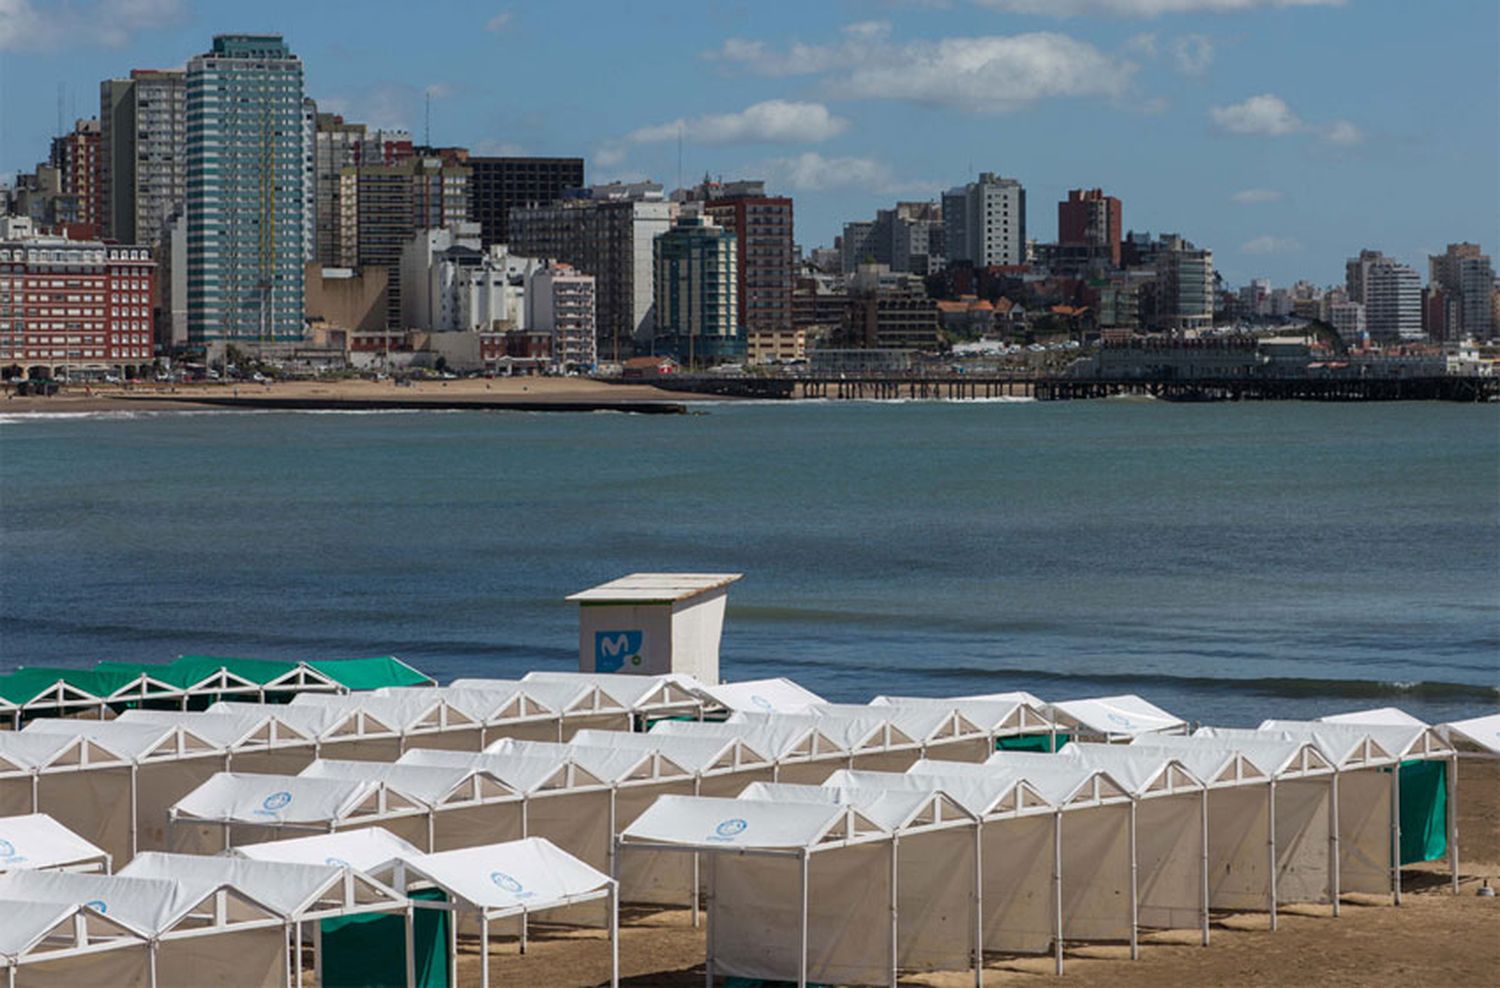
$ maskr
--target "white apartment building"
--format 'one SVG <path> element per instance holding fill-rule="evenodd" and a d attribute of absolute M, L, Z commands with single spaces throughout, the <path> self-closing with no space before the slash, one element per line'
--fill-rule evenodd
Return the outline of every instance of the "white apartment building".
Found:
<path fill-rule="evenodd" d="M 446 227 L 420 231 L 403 249 L 400 263 L 403 287 L 402 322 L 404 327 L 442 332 L 487 331 L 527 328 L 525 299 L 526 279 L 541 266 L 539 261 L 512 255 L 506 245 L 492 245 L 488 250 L 480 249 L 479 223 L 462 220 Z"/>
<path fill-rule="evenodd" d="M 948 261 L 970 262 L 976 267 L 1026 264 L 1027 251 L 1025 190 L 1017 180 L 998 177 L 994 173 L 983 172 L 977 181 L 951 189 L 943 195 L 941 213 L 944 224 Z"/>
<path fill-rule="evenodd" d="M 530 330 L 551 332 L 553 341 L 554 365 L 565 370 L 588 370 L 597 364 L 595 276 L 582 273 L 570 265 L 557 262 L 546 262 L 531 272 L 525 288 L 526 324 Z"/>
<path fill-rule="evenodd" d="M 1365 294 L 1366 325 L 1371 339 L 1376 342 L 1392 343 L 1423 339 L 1422 316 L 1422 288 L 1420 276 L 1414 269 L 1388 258 L 1384 258 L 1377 262 L 1369 265 L 1366 271 Z"/>

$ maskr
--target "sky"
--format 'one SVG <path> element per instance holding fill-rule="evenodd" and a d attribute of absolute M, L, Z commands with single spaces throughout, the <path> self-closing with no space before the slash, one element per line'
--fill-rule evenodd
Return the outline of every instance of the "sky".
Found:
<path fill-rule="evenodd" d="M 772 191 L 796 197 L 797 240 L 806 248 L 832 244 L 844 221 L 867 218 L 899 199 L 926 199 L 987 170 L 1020 180 L 1028 192 L 1028 236 L 1056 239 L 1056 203 L 1070 188 L 1099 187 L 1121 199 L 1127 229 L 1177 232 L 1214 251 L 1216 265 L 1232 286 L 1249 280 L 1342 282 L 1344 258 L 1365 247 L 1384 250 L 1426 271 L 1425 256 L 1461 240 L 1500 250 L 1500 5 L 1493 0 L 799 0 L 575 0 L 569 3 L 353 0 L 0 0 L 0 173 L 34 167 L 63 119 L 97 114 L 98 81 L 142 67 L 174 67 L 208 48 L 213 33 L 280 32 L 305 63 L 307 94 L 349 120 L 410 129 L 421 142 L 428 95 L 432 143 L 487 154 L 582 155 L 590 182 L 650 177 L 673 189 L 681 177 L 764 178 Z"/>

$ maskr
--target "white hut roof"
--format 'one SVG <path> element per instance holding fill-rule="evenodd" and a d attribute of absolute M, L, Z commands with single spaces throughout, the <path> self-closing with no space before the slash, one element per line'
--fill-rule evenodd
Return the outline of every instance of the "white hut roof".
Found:
<path fill-rule="evenodd" d="M 986 733 L 997 734 L 1047 730 L 1051 725 L 1040 700 L 1034 704 L 1012 697 L 989 699 L 954 699 L 880 695 L 871 700 L 870 706 L 912 707 L 954 710 Z"/>
<path fill-rule="evenodd" d="M 456 767 L 485 772 L 503 783 L 517 794 L 528 795 L 550 790 L 605 785 L 603 781 L 572 759 L 547 756 L 464 752 L 429 749 L 414 749 L 403 754 L 395 764 L 406 766 Z"/>
<path fill-rule="evenodd" d="M 421 855 L 420 849 L 378 825 L 350 830 L 240 846 L 233 849 L 230 854 L 262 861 L 275 861 L 291 863 L 345 866 L 366 872 L 394 858 Z"/>
<path fill-rule="evenodd" d="M 678 735 L 657 731 L 645 733 L 585 729 L 577 732 L 572 739 L 573 744 L 595 747 L 611 746 L 621 749 L 657 752 L 693 773 L 701 773 L 767 764 L 768 759 L 738 737 Z"/>
<path fill-rule="evenodd" d="M 831 774 L 824 782 L 824 786 L 945 794 L 970 815 L 981 819 L 1001 815 L 1014 815 L 1022 812 L 1046 809 L 1052 807 L 1029 783 L 1017 776 L 1002 772 L 940 774 L 941 766 L 954 763 L 934 761 L 930 763 L 931 771 L 899 773 L 841 769 Z"/>
<path fill-rule="evenodd" d="M 95 740 L 69 735 L 6 731 L 0 731 L 0 774 L 42 771 L 53 768 L 99 764 L 121 765 L 128 762 L 128 757 Z"/>
<path fill-rule="evenodd" d="M 112 751 L 136 762 L 200 755 L 222 754 L 225 749 L 220 745 L 180 725 L 45 718 L 34 721 L 21 733 L 46 734 L 86 738 L 97 741 Z"/>
<path fill-rule="evenodd" d="M 693 737 L 739 738 L 755 750 L 776 761 L 830 754 L 848 754 L 848 749 L 836 740 L 819 724 L 809 718 L 784 717 L 752 720 L 746 719 L 717 722 L 662 721 L 654 725 L 648 734 Z"/>
<path fill-rule="evenodd" d="M 128 710 L 121 714 L 114 723 L 168 726 L 180 726 L 223 749 L 232 750 L 247 747 L 262 747 L 272 742 L 311 742 L 312 738 L 303 730 L 271 713 L 255 710 L 215 712 L 195 712 L 148 710 Z"/>
<path fill-rule="evenodd" d="M 437 885 L 459 899 L 492 915 L 536 911 L 562 906 L 607 891 L 612 883 L 610 878 L 542 838 L 533 837 L 508 842 L 455 849 L 431 854 L 404 854 L 399 857 L 408 872 L 408 884 L 413 873 Z M 378 874 L 388 875 L 394 868 L 377 868 Z"/>
<path fill-rule="evenodd" d="M 693 677 L 681 674 L 641 675 L 555 671 L 533 671 L 523 675 L 522 684 L 546 682 L 579 683 L 594 685 L 627 709 L 641 713 L 670 708 L 690 708 L 702 704 L 695 691 L 701 684 Z"/>
<path fill-rule="evenodd" d="M 1335 746 L 1366 735 L 1395 758 L 1403 758 L 1434 754 L 1450 754 L 1451 750 L 1435 731 L 1424 724 L 1358 723 L 1276 720 L 1262 721 L 1257 730 L 1280 732 L 1293 736 L 1309 736 Z"/>
<path fill-rule="evenodd" d="M 371 814 L 379 811 L 383 796 L 387 809 L 394 810 L 423 808 L 398 791 L 388 791 L 380 781 L 238 773 L 217 773 L 171 807 L 178 814 L 209 821 L 257 823 L 268 825 L 320 825 L 347 819 L 359 813 Z"/>
<path fill-rule="evenodd" d="M 1426 723 L 1398 708 L 1389 707 L 1372 708 L 1325 716 L 1317 719 L 1321 722 L 1330 723 L 1416 727 L 1427 727 Z"/>
<path fill-rule="evenodd" d="M 44 902 L 6 898 L 0 901 L 0 958 L 18 958 L 33 951 L 51 936 L 55 935 L 58 942 L 52 950 L 38 951 L 38 957 L 75 948 L 75 916 L 81 913 L 90 940 L 103 935 L 121 939 L 121 946 L 146 943 L 147 935 L 111 921 L 90 907 L 68 902 Z"/>
<path fill-rule="evenodd" d="M 480 787 L 473 784 L 479 771 L 468 766 L 443 766 L 332 759 L 317 759 L 299 773 L 299 777 L 377 782 L 420 803 L 433 807 L 454 801 L 471 800 L 484 796 L 498 797 L 512 794 L 508 788 L 496 780 L 485 780 L 490 784 Z"/>
<path fill-rule="evenodd" d="M 1073 722 L 1086 729 L 1097 733 L 1118 736 L 1130 736 L 1179 730 L 1187 726 L 1186 721 L 1166 711 L 1135 694 L 1124 694 L 1114 696 L 1073 700 L 1053 703 L 1049 709 L 1059 723 Z"/>
<path fill-rule="evenodd" d="M 881 827 L 849 807 L 778 799 L 765 801 L 672 795 L 661 796 L 622 832 L 621 839 L 627 842 L 668 844 L 717 850 L 754 849 L 777 850 L 806 850 L 827 842 L 837 842 L 885 832 Z"/>
<path fill-rule="evenodd" d="M 568 743 L 532 741 L 501 738 L 486 747 L 485 752 L 491 754 L 570 760 L 607 784 L 619 784 L 637 780 L 687 778 L 693 773 L 659 752 L 629 747 L 612 747 L 581 744 L 575 739 Z"/>
<path fill-rule="evenodd" d="M 85 874 L 62 871 L 14 871 L 0 874 L 0 902 L 20 900 L 77 906 L 85 905 L 130 930 L 150 937 L 169 929 L 193 903 L 185 902 L 182 888 L 176 881 L 140 876 Z"/>
<path fill-rule="evenodd" d="M 817 785 L 753 782 L 738 795 L 741 800 L 802 802 L 853 807 L 868 819 L 886 830 L 897 832 L 916 826 L 956 820 L 969 822 L 978 817 L 939 790 L 922 791 L 915 788 L 894 789 L 882 786 L 864 786 L 841 780 Z"/>
<path fill-rule="evenodd" d="M 1208 785 L 1230 782 L 1242 783 L 1277 778 L 1323 774 L 1333 771 L 1334 766 L 1322 749 L 1311 741 L 1255 732 L 1241 732 L 1231 736 L 1218 736 L 1200 731 L 1192 736 L 1170 735 L 1146 735 L 1133 740 L 1130 747 L 1157 750 L 1179 759 Z"/>
<path fill-rule="evenodd" d="M 347 705 L 329 706 L 306 702 L 282 704 L 219 701 L 209 706 L 208 712 L 240 715 L 251 713 L 273 716 L 309 737 L 318 740 L 327 740 L 358 733 L 358 710 Z"/>
<path fill-rule="evenodd" d="M 1486 716 L 1451 722 L 1439 726 L 1438 730 L 1451 744 L 1456 739 L 1473 744 L 1491 753 L 1500 754 L 1500 713 Z"/>
<path fill-rule="evenodd" d="M 0 817 L 0 870 L 54 868 L 96 860 L 102 862 L 108 859 L 107 853 L 76 834 L 45 813 Z"/>
<path fill-rule="evenodd" d="M 917 744 L 918 740 L 901 729 L 892 708 L 862 706 L 846 707 L 815 706 L 796 713 L 776 713 L 736 712 L 729 717 L 727 724 L 766 725 L 772 727 L 801 726 L 813 729 L 835 742 L 838 747 L 847 752 Z"/>
<path fill-rule="evenodd" d="M 323 893 L 342 879 L 344 870 L 341 866 L 256 860 L 235 856 L 175 854 L 160 852 L 142 852 L 118 873 L 123 877 L 170 880 L 181 885 L 187 904 L 199 903 L 218 888 L 229 887 L 284 918 L 295 918 L 312 908 Z"/>
<path fill-rule="evenodd" d="M 1107 771 L 1111 777 L 1122 784 L 1134 796 L 1141 797 L 1204 789 L 1205 784 L 1184 761 L 1169 752 L 1143 746 L 1069 742 L 1055 757 L 1075 759 L 1086 766 Z"/>
<path fill-rule="evenodd" d="M 800 711 L 809 706 L 826 702 L 822 697 L 786 678 L 778 677 L 716 685 L 702 684 L 697 689 L 712 703 L 730 711 L 747 711 L 792 713 Z"/>
<path fill-rule="evenodd" d="M 982 764 L 952 762 L 929 759 L 918 760 L 908 771 L 914 774 L 929 774 L 961 778 L 997 775 L 1025 781 L 1052 806 L 1062 808 L 1128 797 L 1128 789 L 1103 770 L 1094 768 L 1052 754 L 1000 751 Z"/>

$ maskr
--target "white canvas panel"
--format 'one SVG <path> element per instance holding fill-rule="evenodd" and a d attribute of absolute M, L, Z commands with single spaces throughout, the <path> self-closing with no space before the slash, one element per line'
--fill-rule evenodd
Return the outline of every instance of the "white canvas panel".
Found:
<path fill-rule="evenodd" d="M 0 971 L 9 958 L 17 956 L 64 922 L 70 923 L 78 908 L 73 904 L 37 902 L 10 898 L 0 901 Z"/>
<path fill-rule="evenodd" d="M 846 764 L 851 763 L 854 770 L 898 773 L 904 772 L 922 756 L 916 748 L 902 750 L 886 751 L 878 751 L 854 755 Z"/>
<path fill-rule="evenodd" d="M 574 898 L 607 889 L 610 883 L 608 875 L 588 866 L 544 839 L 531 838 L 409 858 L 410 865 L 425 876 L 474 906 L 492 910 L 537 910 L 553 909 Z"/>
<path fill-rule="evenodd" d="M 1304 780 L 1285 780 L 1277 783 L 1275 826 L 1278 864 L 1277 885 L 1278 902 L 1329 902 L 1329 817 L 1331 786 L 1327 778 Z"/>
<path fill-rule="evenodd" d="M 477 726 L 452 727 L 436 732 L 426 732 L 408 735 L 405 740 L 405 750 L 420 749 L 477 752 L 483 748 L 483 730 Z"/>
<path fill-rule="evenodd" d="M 1438 729 L 1439 734 L 1448 739 L 1450 744 L 1459 741 L 1467 742 L 1493 754 L 1500 754 L 1500 713 L 1440 725 Z"/>
<path fill-rule="evenodd" d="M 321 758 L 382 762 L 394 762 L 404 750 L 402 740 L 397 737 L 379 737 L 361 738 L 357 737 L 346 739 L 329 739 L 322 742 L 319 752 Z"/>
<path fill-rule="evenodd" d="M 230 885 L 255 901 L 283 917 L 298 916 L 304 904 L 340 876 L 340 867 L 323 863 L 296 863 L 248 859 L 240 856 L 208 856 L 147 852 L 138 856 L 119 873 L 121 877 L 171 880 L 178 883 L 183 890 L 177 901 L 184 906 L 195 905 L 221 885 Z"/>
<path fill-rule="evenodd" d="M 820 785 L 835 772 L 848 767 L 849 759 L 843 756 L 832 756 L 804 761 L 796 761 L 779 764 L 776 773 L 776 780 L 782 783 L 812 785 Z"/>
<path fill-rule="evenodd" d="M 436 813 L 433 820 L 434 850 L 439 851 L 490 844 L 519 839 L 524 836 L 522 830 L 523 808 L 518 799 L 442 810 Z M 425 847 L 425 839 L 419 845 Z"/>
<path fill-rule="evenodd" d="M 315 749 L 309 745 L 246 750 L 237 751 L 230 757 L 227 770 L 235 773 L 254 774 L 297 775 L 316 759 Z"/>
<path fill-rule="evenodd" d="M 149 954 L 145 945 L 141 944 L 102 952 L 21 965 L 16 972 L 16 988 L 79 988 L 83 986 L 109 986 L 113 988 L 149 988 Z"/>
<path fill-rule="evenodd" d="M 530 799 L 527 806 L 526 836 L 546 838 L 559 848 L 593 867 L 608 872 L 608 853 L 612 837 L 609 821 L 610 792 L 606 791 L 571 792 L 554 795 L 539 795 Z"/>
<path fill-rule="evenodd" d="M 277 988 L 284 985 L 286 934 L 282 926 L 222 933 L 204 937 L 165 940 L 158 945 L 157 988 Z"/>
<path fill-rule="evenodd" d="M 1263 910 L 1267 908 L 1270 878 L 1268 856 L 1269 808 L 1267 802 L 1268 785 L 1209 790 L 1210 904 L 1213 909 L 1242 910 Z"/>
<path fill-rule="evenodd" d="M 811 846 L 849 811 L 841 807 L 818 804 L 669 796 L 661 796 L 622 833 L 635 840 L 686 846 L 704 846 L 727 849 L 740 848 L 797 849 Z"/>
<path fill-rule="evenodd" d="M 711 775 L 701 778 L 699 785 L 699 795 L 713 797 L 737 798 L 746 787 L 756 782 L 771 782 L 776 772 L 773 766 L 763 767 L 736 772 Z"/>
<path fill-rule="evenodd" d="M 42 775 L 38 780 L 38 808 L 81 837 L 111 854 L 117 866 L 131 857 L 131 829 L 130 796 L 132 784 L 130 766 L 123 766 Z"/>
<path fill-rule="evenodd" d="M 625 852 L 621 857 L 618 872 L 621 902 L 680 905 L 690 901 L 693 879 L 693 859 L 691 855 L 674 852 L 643 851 Z M 617 790 L 615 812 L 617 833 L 636 819 L 663 794 L 692 795 L 695 788 L 692 779 Z"/>
<path fill-rule="evenodd" d="M 1134 694 L 1124 695 L 1057 702 L 1051 705 L 1055 713 L 1078 722 L 1084 728 L 1096 734 L 1129 737 L 1145 734 L 1183 730 L 1187 722 Z"/>
<path fill-rule="evenodd" d="M 18 816 L 0 817 L 0 871 L 59 867 L 99 859 L 101 864 L 105 852 L 77 835 L 45 814 L 27 814 Z"/>
<path fill-rule="evenodd" d="M 174 881 L 114 875 L 83 874 L 60 871 L 14 871 L 0 874 L 0 900 L 57 903 L 70 905 L 89 904 L 98 912 L 134 931 L 148 935 L 164 930 L 173 923 L 181 906 L 181 887 Z"/>
<path fill-rule="evenodd" d="M 142 763 L 137 770 L 137 789 L 138 851 L 168 850 L 167 830 L 168 811 L 183 797 L 197 788 L 224 768 L 223 758 L 215 756 Z"/>
<path fill-rule="evenodd" d="M 208 820 L 234 820 L 268 825 L 287 824 L 308 824 L 320 826 L 339 819 L 374 788 L 374 782 L 344 779 L 228 773 L 217 773 L 175 803 L 179 815 Z"/>
<path fill-rule="evenodd" d="M 904 836 L 898 845 L 898 967 L 910 970 L 959 970 L 971 964 L 974 939 L 975 831 L 971 826 Z"/>
<path fill-rule="evenodd" d="M 889 866 L 886 845 L 869 845 L 813 855 L 809 863 L 808 922 L 808 980 L 827 984 L 887 984 L 891 951 Z M 712 866 L 716 869 L 712 924 L 716 970 L 725 975 L 796 982 L 800 922 L 799 863 L 795 858 L 746 857 L 717 855 Z"/>
<path fill-rule="evenodd" d="M 1137 879 L 1139 902 L 1138 915 L 1140 926 L 1163 929 L 1191 929 L 1200 926 L 1202 894 L 1202 840 L 1201 793 L 1143 799 L 1137 805 Z"/>
<path fill-rule="evenodd" d="M 342 825 L 339 831 L 349 831 L 378 826 L 419 848 L 427 851 L 429 843 L 429 824 L 427 814 L 421 813 L 391 818 L 382 818 L 372 821 L 363 821 Z M 241 835 L 240 827 L 235 827 L 235 836 Z M 281 836 L 291 836 L 291 834 L 282 834 Z M 263 839 L 279 839 L 274 837 Z"/>
<path fill-rule="evenodd" d="M 1396 707 L 1379 707 L 1326 716 L 1317 719 L 1322 722 L 1356 724 L 1414 727 L 1427 727 L 1426 723 Z"/>
<path fill-rule="evenodd" d="M 346 865 L 365 872 L 398 856 L 420 854 L 421 849 L 380 826 L 241 846 L 234 850 L 236 855 L 257 860 L 326 865 Z"/>
<path fill-rule="evenodd" d="M 1340 892 L 1380 894 L 1391 891 L 1390 853 L 1391 841 L 1390 819 L 1391 805 L 1391 776 L 1378 768 L 1344 773 L 1339 777 L 1340 877 Z"/>
<path fill-rule="evenodd" d="M 1131 930 L 1131 914 L 1129 880 L 1128 805 L 1113 805 L 1062 814 L 1063 931 L 1066 940 L 1128 940 Z"/>
<path fill-rule="evenodd" d="M 0 778 L 0 815 L 9 816 L 23 815 L 36 811 L 37 807 L 33 805 L 32 780 L 31 775 Z"/>
<path fill-rule="evenodd" d="M 629 711 L 611 712 L 606 711 L 564 715 L 561 736 L 564 741 L 571 740 L 580 730 L 594 730 L 628 732 L 632 727 L 632 719 Z"/>
<path fill-rule="evenodd" d="M 1053 815 L 1040 815 L 984 824 L 982 839 L 984 946 L 988 952 L 1040 953 L 1047 950 L 1053 942 L 1053 903 L 1051 878 L 1053 858 Z"/>
<path fill-rule="evenodd" d="M 826 703 L 823 698 L 788 679 L 781 677 L 716 685 L 701 684 L 699 690 L 712 703 L 731 711 L 753 711 L 790 713 L 801 712 L 811 705 Z"/>

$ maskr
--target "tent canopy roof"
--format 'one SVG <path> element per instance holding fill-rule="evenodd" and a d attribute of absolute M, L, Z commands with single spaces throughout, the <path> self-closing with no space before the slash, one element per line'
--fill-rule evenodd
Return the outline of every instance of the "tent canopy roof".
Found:
<path fill-rule="evenodd" d="M 223 747 L 188 729 L 176 724 L 43 718 L 30 723 L 22 733 L 59 735 L 97 740 L 108 749 L 130 760 L 140 762 L 154 759 L 223 754 Z"/>
<path fill-rule="evenodd" d="M 583 745 L 575 741 L 566 744 L 501 738 L 486 747 L 485 752 L 489 754 L 555 759 L 560 762 L 571 760 L 604 783 L 614 785 L 647 779 L 663 780 L 689 778 L 692 773 L 666 756 L 653 751 L 624 747 Z"/>
<path fill-rule="evenodd" d="M 605 785 L 606 783 L 570 758 L 531 755 L 463 752 L 431 749 L 413 749 L 403 754 L 395 764 L 403 766 L 424 766 L 458 768 L 487 773 L 504 784 L 517 794 L 531 795 L 547 791 Z"/>
<path fill-rule="evenodd" d="M 1334 765 L 1318 746 L 1307 740 L 1299 740 L 1251 732 L 1231 737 L 1213 736 L 1200 732 L 1190 737 L 1175 735 L 1146 735 L 1133 740 L 1131 747 L 1156 750 L 1179 759 L 1207 784 L 1233 783 L 1240 784 L 1277 778 L 1323 774 L 1333 771 Z"/>
<path fill-rule="evenodd" d="M 1115 696 L 1064 701 L 1051 704 L 1050 710 L 1059 724 L 1071 724 L 1092 732 L 1112 736 L 1127 736 L 1183 730 L 1187 725 L 1185 721 L 1134 694 L 1124 694 Z"/>
<path fill-rule="evenodd" d="M 1186 791 L 1197 791 L 1205 788 L 1205 783 L 1177 755 L 1158 749 L 1097 743 L 1070 742 L 1054 757 L 1073 758 L 1086 767 L 1104 770 L 1136 797 L 1171 794 Z"/>
<path fill-rule="evenodd" d="M 239 846 L 232 850 L 232 854 L 257 860 L 350 867 L 367 872 L 395 858 L 421 855 L 420 849 L 378 825 L 350 830 Z"/>
<path fill-rule="evenodd" d="M 554 719 L 559 715 L 551 707 L 527 693 L 519 682 L 496 680 L 478 680 L 487 686 L 407 687 L 384 687 L 375 691 L 375 695 L 407 695 L 444 700 L 453 708 L 480 725 L 491 725 L 526 720 L 543 720 Z"/>
<path fill-rule="evenodd" d="M 585 729 L 574 734 L 572 743 L 582 746 L 601 747 L 656 752 L 693 773 L 707 773 L 717 770 L 767 764 L 768 759 L 738 737 L 679 735 L 656 731 L 645 733 L 608 731 Z"/>
<path fill-rule="evenodd" d="M 347 707 L 331 706 L 307 702 L 286 704 L 219 701 L 209 706 L 207 713 L 242 716 L 252 714 L 271 716 L 306 736 L 318 740 L 328 740 L 359 734 L 358 711 Z"/>
<path fill-rule="evenodd" d="M 1395 759 L 1435 754 L 1446 755 L 1452 752 L 1434 730 L 1419 722 L 1415 725 L 1360 722 L 1356 723 L 1311 721 L 1267 720 L 1259 725 L 1258 730 L 1279 732 L 1292 736 L 1310 737 L 1331 752 L 1367 737 Z"/>
<path fill-rule="evenodd" d="M 711 850 L 740 850 L 799 851 L 885 833 L 882 827 L 848 806 L 785 800 L 761 800 L 665 795 L 660 797 L 620 834 L 625 843 L 662 844 Z"/>
<path fill-rule="evenodd" d="M 622 706 L 634 712 L 645 713 L 667 709 L 696 709 L 703 704 L 696 691 L 700 683 L 693 677 L 677 674 L 645 676 L 619 674 L 554 671 L 533 671 L 523 675 L 522 684 L 550 681 L 584 683 L 596 686 Z"/>
<path fill-rule="evenodd" d="M 1500 713 L 1486 716 L 1441 724 L 1438 730 L 1452 744 L 1455 739 L 1473 744 L 1491 753 L 1500 754 Z"/>
<path fill-rule="evenodd" d="M 244 681 L 262 687 L 276 685 L 281 680 L 297 671 L 301 663 L 292 661 L 270 659 L 201 655 L 182 655 L 169 664 L 183 679 L 201 682 L 214 676 L 218 671 L 223 670 Z"/>
<path fill-rule="evenodd" d="M 185 903 L 183 890 L 176 881 L 142 876 L 83 874 L 62 871 L 11 871 L 0 875 L 0 901 L 25 900 L 74 906 L 86 905 L 132 932 L 150 937 L 169 930 L 181 916 L 197 902 Z"/>
<path fill-rule="evenodd" d="M 179 726 L 225 750 L 248 748 L 262 748 L 273 742 L 311 743 L 311 737 L 302 730 L 276 715 L 255 710 L 235 710 L 231 712 L 194 712 L 151 710 L 127 710 L 114 723 L 171 726 Z"/>
<path fill-rule="evenodd" d="M 774 728 L 802 726 L 811 729 L 833 741 L 841 751 L 848 752 L 918 744 L 919 740 L 907 734 L 897 725 L 895 716 L 888 712 L 897 708 L 821 705 L 794 713 L 736 712 L 729 717 L 728 724 L 765 725 Z"/>
<path fill-rule="evenodd" d="M 750 711 L 792 713 L 801 711 L 810 705 L 826 703 L 823 698 L 786 678 L 779 677 L 717 685 L 699 684 L 698 691 L 712 703 L 730 711 Z"/>
<path fill-rule="evenodd" d="M 389 792 L 400 793 L 414 802 L 433 807 L 455 802 L 473 801 L 484 798 L 502 798 L 514 795 L 514 790 L 495 779 L 476 779 L 484 773 L 467 766 L 417 765 L 399 762 L 391 763 L 353 760 L 317 759 L 302 770 L 298 777 L 381 783 Z"/>
<path fill-rule="evenodd" d="M 1034 706 L 1019 699 L 952 699 L 882 695 L 874 698 L 870 706 L 912 707 L 946 709 L 954 710 L 986 733 L 998 735 L 1049 730 L 1051 724 L 1040 703 Z"/>
<path fill-rule="evenodd" d="M 931 762 L 932 772 L 891 773 L 844 769 L 834 772 L 823 784 L 829 787 L 847 787 L 866 790 L 881 789 L 929 794 L 943 793 L 974 818 L 983 819 L 1051 809 L 1051 804 L 1025 780 L 1007 773 L 962 773 L 950 775 L 937 774 L 942 765 L 955 763 Z"/>
<path fill-rule="evenodd" d="M 739 738 L 755 750 L 774 760 L 781 761 L 827 755 L 848 755 L 848 749 L 833 738 L 813 718 L 791 715 L 754 719 L 745 718 L 723 722 L 661 721 L 651 727 L 650 734 L 696 737 Z"/>
<path fill-rule="evenodd" d="M 43 732 L 28 732 L 0 731 L 0 775 L 104 764 L 124 765 L 130 759 L 93 739 L 66 734 L 50 734 Z"/>
<path fill-rule="evenodd" d="M 399 792 L 387 790 L 379 781 L 218 772 L 171 807 L 175 815 L 207 821 L 281 825 L 313 826 L 334 824 L 352 817 L 380 812 L 382 803 L 387 811 L 418 810 L 424 808 Z"/>
<path fill-rule="evenodd" d="M 1319 722 L 1414 727 L 1427 727 L 1426 723 L 1398 708 L 1389 706 L 1361 710 L 1326 716 L 1318 718 Z"/>
<path fill-rule="evenodd" d="M 65 902 L 44 902 L 6 898 L 0 900 L 0 958 L 16 959 L 27 954 L 42 956 L 55 951 L 37 950 L 52 935 L 58 936 L 57 949 L 72 949 L 75 945 L 74 917 L 82 914 L 88 940 L 93 941 L 102 936 L 121 940 L 121 946 L 146 943 L 145 935 L 111 921 L 91 907 Z"/>
<path fill-rule="evenodd" d="M 389 686 L 436 686 L 436 681 L 403 661 L 393 656 L 306 661 L 306 666 L 321 673 L 339 685 L 349 690 L 364 691 Z"/>
<path fill-rule="evenodd" d="M 863 786 L 843 780 L 816 785 L 752 782 L 737 797 L 742 800 L 801 802 L 851 807 L 886 831 L 897 832 L 919 827 L 954 822 L 972 823 L 977 817 L 940 790 L 897 789 L 880 786 Z"/>
<path fill-rule="evenodd" d="M 1051 806 L 1063 809 L 1128 798 L 1128 789 L 1107 772 L 1050 754 L 1006 751 L 997 753 L 981 764 L 921 759 L 908 770 L 912 773 L 959 777 L 999 777 L 1024 781 Z"/>
<path fill-rule="evenodd" d="M 330 903 L 320 902 L 341 885 L 346 870 L 342 866 L 257 860 L 238 856 L 214 856 L 145 852 L 136 856 L 120 873 L 121 877 L 156 878 L 173 881 L 182 887 L 184 903 L 190 905 L 200 902 L 219 888 L 228 887 L 283 918 L 295 919 Z M 393 908 L 405 905 L 401 897 L 361 876 L 362 891 L 368 898 L 372 885 L 376 899 L 384 899 Z M 342 889 L 335 896 L 343 904 Z"/>
<path fill-rule="evenodd" d="M 45 813 L 0 817 L 0 870 L 54 868 L 95 860 L 103 862 L 108 858 L 106 852 L 76 834 Z"/>
<path fill-rule="evenodd" d="M 508 842 L 457 849 L 429 854 L 400 854 L 409 885 L 415 877 L 431 882 L 465 903 L 494 917 L 523 912 L 531 913 L 606 894 L 612 883 L 610 878 L 542 838 L 533 837 Z M 376 869 L 377 874 L 385 877 L 396 870 L 394 861 Z"/>
<path fill-rule="evenodd" d="M 623 713 L 629 708 L 607 692 L 596 682 L 574 678 L 542 678 L 523 680 L 502 680 L 471 678 L 455 679 L 449 688 L 488 689 L 517 688 L 562 716 L 598 713 Z"/>

